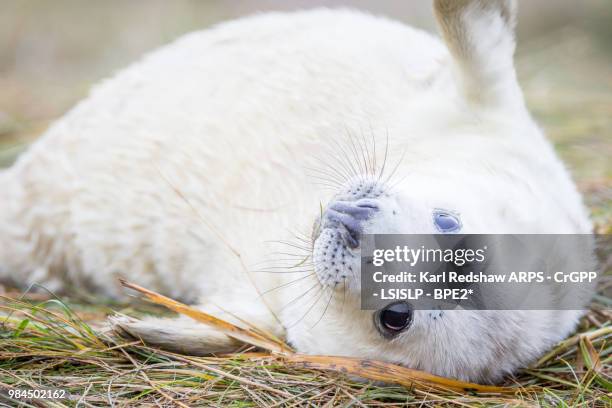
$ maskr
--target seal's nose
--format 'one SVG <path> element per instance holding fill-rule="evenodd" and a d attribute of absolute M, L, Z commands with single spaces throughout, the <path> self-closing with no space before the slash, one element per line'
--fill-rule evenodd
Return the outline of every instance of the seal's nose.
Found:
<path fill-rule="evenodd" d="M 324 215 L 325 219 L 324 226 L 334 226 L 343 225 L 345 232 L 342 236 L 346 244 L 350 247 L 354 249 L 358 247 L 360 237 L 363 232 L 363 223 L 374 215 L 378 209 L 378 205 L 375 200 L 369 199 L 362 199 L 355 201 L 336 201 L 329 206 Z"/>

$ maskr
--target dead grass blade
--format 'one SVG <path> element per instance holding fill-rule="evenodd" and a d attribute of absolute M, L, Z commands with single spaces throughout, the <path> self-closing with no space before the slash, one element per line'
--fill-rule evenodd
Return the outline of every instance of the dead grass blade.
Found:
<path fill-rule="evenodd" d="M 421 371 L 407 368 L 386 362 L 348 357 L 324 356 L 293 354 L 282 358 L 286 361 L 306 369 L 325 370 L 335 371 L 366 378 L 371 380 L 397 384 L 410 388 L 417 386 L 455 392 L 472 393 L 513 394 L 517 392 L 517 388 L 504 387 L 476 384 L 438 376 Z"/>
<path fill-rule="evenodd" d="M 581 352 L 580 356 L 581 356 L 586 366 L 589 370 L 588 375 L 592 374 L 594 380 L 609 391 L 612 392 L 612 381 L 609 376 L 604 371 L 604 366 L 601 360 L 600 355 L 595 348 L 590 339 L 586 335 L 582 335 L 580 338 L 579 348 Z"/>
<path fill-rule="evenodd" d="M 548 353 L 538 360 L 534 367 L 539 367 L 549 360 L 553 358 L 575 345 L 579 344 L 580 340 L 586 337 L 589 341 L 594 339 L 612 334 L 612 326 L 608 326 L 585 333 L 578 334 L 567 339 L 563 341 L 556 347 Z"/>

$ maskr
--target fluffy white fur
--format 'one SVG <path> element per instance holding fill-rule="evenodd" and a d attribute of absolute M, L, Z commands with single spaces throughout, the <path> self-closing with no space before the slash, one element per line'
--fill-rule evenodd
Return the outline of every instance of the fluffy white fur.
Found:
<path fill-rule="evenodd" d="M 380 211 L 363 226 L 367 232 L 435 233 L 431 209 L 446 208 L 461 213 L 464 233 L 590 233 L 591 224 L 571 178 L 526 110 L 513 68 L 513 2 L 437 0 L 434 4 L 447 46 L 429 34 L 383 18 L 346 10 L 317 10 L 292 13 L 268 13 L 227 23 L 208 30 L 192 33 L 156 51 L 96 87 L 92 94 L 57 122 L 11 168 L 0 175 L 0 277 L 26 284 L 36 281 L 57 291 L 68 283 L 116 297 L 122 296 L 116 277 L 123 276 L 142 285 L 198 304 L 205 310 L 231 320 L 232 314 L 283 335 L 302 352 L 377 358 L 467 380 L 494 381 L 528 363 L 573 329 L 580 313 L 571 311 L 448 312 L 434 321 L 429 311 L 416 311 L 412 327 L 393 340 L 385 339 L 374 329 L 371 311 L 361 311 L 354 276 L 348 275 L 336 288 L 318 280 L 308 260 L 300 269 L 286 267 L 301 262 L 301 249 L 307 257 L 309 244 L 295 239 L 292 232 L 309 232 L 321 211 L 361 179 L 346 173 L 368 173 L 355 145 L 374 137 L 378 169 L 388 140 L 387 174 L 399 164 L 388 185 L 367 177 L 386 193 L 379 198 Z M 232 341 L 193 321 L 115 319 L 115 325 L 154 344 L 199 353 L 231 349 Z M 294 242 L 275 253 L 268 241 Z M 316 184 L 321 176 L 324 184 L 344 183 L 327 191 Z"/>

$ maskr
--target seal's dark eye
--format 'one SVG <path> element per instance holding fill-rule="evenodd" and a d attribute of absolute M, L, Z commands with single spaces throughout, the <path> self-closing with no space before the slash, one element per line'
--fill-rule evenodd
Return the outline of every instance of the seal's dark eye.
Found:
<path fill-rule="evenodd" d="M 405 302 L 397 302 L 388 305 L 377 313 L 375 317 L 376 319 L 376 326 L 381 333 L 386 337 L 393 337 L 409 327 L 412 322 L 413 312 L 411 305 Z"/>
<path fill-rule="evenodd" d="M 462 225 L 458 215 L 448 211 L 444 210 L 434 210 L 433 215 L 433 220 L 434 224 L 439 231 L 444 233 L 455 232 L 461 229 Z"/>

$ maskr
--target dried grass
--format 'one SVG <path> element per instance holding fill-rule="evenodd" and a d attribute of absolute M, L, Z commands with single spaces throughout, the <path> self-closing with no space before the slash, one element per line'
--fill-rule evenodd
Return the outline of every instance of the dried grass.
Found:
<path fill-rule="evenodd" d="M 253 345 L 233 354 L 207 357 L 186 356 L 149 347 L 138 340 L 124 339 L 106 331 L 94 329 L 78 316 L 82 313 L 57 299 L 31 300 L 0 297 L 0 309 L 6 317 L 0 318 L 0 388 L 60 388 L 68 391 L 74 399 L 54 401 L 51 406 L 132 406 L 402 406 L 410 405 L 449 406 L 610 406 L 612 389 L 611 362 L 612 313 L 596 305 L 585 319 L 579 333 L 562 342 L 536 364 L 500 386 L 486 386 L 461 382 L 382 362 L 352 358 L 299 355 L 275 338 L 253 328 L 238 327 L 132 284 L 125 285 L 142 293 L 150 300 L 191 316 L 202 323 L 210 325 L 243 342 Z M 18 403 L 5 397 L 7 404 Z"/>

